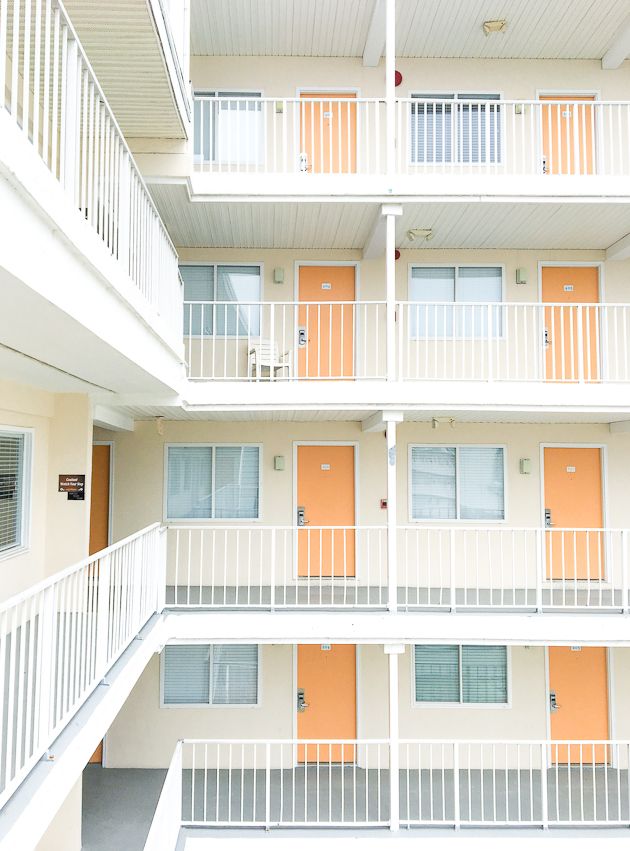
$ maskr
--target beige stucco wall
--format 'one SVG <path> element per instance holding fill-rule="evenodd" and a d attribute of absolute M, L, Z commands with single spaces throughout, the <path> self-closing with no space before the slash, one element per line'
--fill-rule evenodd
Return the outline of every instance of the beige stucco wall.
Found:
<path fill-rule="evenodd" d="M 153 657 L 107 734 L 105 745 L 105 766 L 110 767 L 133 767 L 152 768 L 168 766 L 177 740 L 183 738 L 292 738 L 294 701 L 293 688 L 293 647 L 286 645 L 266 645 L 261 648 L 260 706 L 252 708 L 160 708 L 160 656 Z"/>
<path fill-rule="evenodd" d="M 47 576 L 84 558 L 87 553 L 89 533 L 89 481 L 91 462 L 92 423 L 90 402 L 86 396 L 75 394 L 51 394 L 25 385 L 2 381 L 0 385 L 0 429 L 3 425 L 32 430 L 32 456 L 28 546 L 15 555 L 9 553 L 0 558 L 0 598 L 6 598 Z M 87 497 L 85 501 L 68 501 L 66 494 L 58 494 L 58 477 L 60 473 L 86 473 Z"/>
<path fill-rule="evenodd" d="M 36 851 L 81 851 L 82 845 L 82 779 L 80 778 L 72 788 L 44 835 L 36 847 Z"/>

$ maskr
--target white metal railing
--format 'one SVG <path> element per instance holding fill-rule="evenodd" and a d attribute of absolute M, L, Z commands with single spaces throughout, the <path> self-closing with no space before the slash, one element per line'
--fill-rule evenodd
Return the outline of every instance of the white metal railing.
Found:
<path fill-rule="evenodd" d="M 400 744 L 400 825 L 505 826 L 610 826 L 630 824 L 630 798 L 629 787 L 630 741 L 458 741 L 404 740 Z"/>
<path fill-rule="evenodd" d="M 6 801 L 151 616 L 161 608 L 164 586 L 164 551 L 160 525 L 154 524 L 32 587 L 0 605 L 0 730 L 0 806 Z"/>
<path fill-rule="evenodd" d="M 167 575 L 166 604 L 173 607 L 245 608 L 383 608 L 387 605 L 386 527 L 272 527 L 249 525 L 214 526 L 204 525 L 187 526 L 171 525 L 167 535 Z"/>
<path fill-rule="evenodd" d="M 194 99 L 194 141 L 195 165 L 198 170 L 210 172 L 288 174 L 382 174 L 385 167 L 385 104 L 382 99 L 326 96 L 291 98 L 273 98 L 230 96 L 226 93 L 222 96 L 196 95 Z"/>
<path fill-rule="evenodd" d="M 142 294 L 164 319 L 171 330 L 178 334 L 181 326 L 182 296 L 176 253 L 125 140 L 60 0 L 1 0 L 0 5 L 0 102 L 62 188 L 70 202 Z"/>
<path fill-rule="evenodd" d="M 388 743 L 384 740 L 289 740 L 189 740 L 183 741 L 183 824 L 191 826 L 351 826 L 373 827 L 387 825 L 389 818 L 389 804 L 386 771 L 388 764 Z"/>
<path fill-rule="evenodd" d="M 167 538 L 166 604 L 171 607 L 236 608 L 274 609 L 279 608 L 387 608 L 395 587 L 400 610 L 502 610 L 544 612 L 581 610 L 630 613 L 630 569 L 628 561 L 628 529 L 507 528 L 499 524 L 485 526 L 399 525 L 397 535 L 397 563 L 393 576 L 387 560 L 387 527 L 304 527 L 202 524 L 169 526 Z"/>
<path fill-rule="evenodd" d="M 404 174 L 429 173 L 580 176 L 593 175 L 621 176 L 630 174 L 630 101 L 607 102 L 575 98 L 559 101 L 532 100 L 444 99 L 404 98 L 397 101 L 396 128 L 397 172 Z"/>
<path fill-rule="evenodd" d="M 385 378 L 385 303 L 372 301 L 290 302 L 219 302 L 185 301 L 184 306 L 184 340 L 189 379 L 261 380 L 366 379 Z"/>
<path fill-rule="evenodd" d="M 178 745 L 175 758 L 182 775 L 182 806 L 177 826 L 211 827 L 338 827 L 499 826 L 562 827 L 579 826 L 630 826 L 630 742 L 625 740 L 519 740 L 509 741 L 467 740 L 309 740 L 302 739 L 268 740 L 185 740 Z M 398 777 L 390 775 L 390 766 L 398 766 Z"/>
<path fill-rule="evenodd" d="M 423 303 L 405 301 L 397 305 L 397 341 L 398 375 L 400 379 L 449 380 L 583 382 L 630 382 L 630 304 L 509 303 Z"/>

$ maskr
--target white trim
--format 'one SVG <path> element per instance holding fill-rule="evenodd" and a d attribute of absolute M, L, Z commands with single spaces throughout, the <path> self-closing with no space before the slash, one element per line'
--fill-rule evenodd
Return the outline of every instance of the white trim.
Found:
<path fill-rule="evenodd" d="M 31 541 L 32 517 L 32 502 L 34 470 L 35 428 L 18 426 L 0 425 L 0 432 L 8 433 L 12 432 L 23 437 L 23 454 L 21 500 L 19 509 L 20 515 L 20 539 L 16 544 L 0 551 L 0 563 L 30 551 Z"/>
<path fill-rule="evenodd" d="M 299 440 L 293 442 L 293 472 L 292 519 L 289 525 L 297 528 L 298 486 L 298 447 L 303 446 L 354 446 L 354 527 L 359 525 L 358 521 L 360 508 L 359 503 L 359 441 L 346 441 L 324 440 L 319 441 Z M 355 573 L 353 577 L 336 577 L 332 576 L 328 579 L 333 583 L 337 581 L 346 582 L 350 580 L 357 582 L 360 577 L 360 535 L 355 535 Z M 293 579 L 307 581 L 310 577 L 299 577 L 298 572 L 297 534 L 294 534 Z M 312 579 L 318 579 L 314 575 Z"/>
<path fill-rule="evenodd" d="M 457 646 L 459 650 L 458 664 L 460 687 L 460 702 L 434 701 L 417 701 L 416 696 L 415 665 L 415 652 L 416 644 L 422 644 L 421 639 L 411 645 L 410 666 L 411 705 L 412 709 L 418 708 L 439 709 L 473 709 L 508 710 L 513 708 L 512 701 L 512 646 L 505 644 L 495 644 L 475 645 L 471 643 L 457 641 L 449 642 L 447 646 Z M 506 703 L 468 703 L 463 701 L 462 648 L 466 646 L 491 646 L 506 647 Z M 433 642 L 430 646 L 436 646 Z"/>
<path fill-rule="evenodd" d="M 164 646 L 159 654 L 160 679 L 159 690 L 160 709 L 174 710 L 183 709 L 188 710 L 193 709 L 216 710 L 247 710 L 260 709 L 262 705 L 262 661 L 261 644 L 256 642 L 257 654 L 257 702 L 250 704 L 220 704 L 212 703 L 212 681 L 214 658 L 214 647 L 218 645 L 226 645 L 251 644 L 251 642 L 222 642 L 192 641 L 186 640 L 182 641 L 170 641 Z M 209 669 L 209 686 L 208 703 L 164 703 L 165 651 L 168 645 L 187 646 L 206 646 L 210 648 L 210 657 L 208 661 Z"/>
<path fill-rule="evenodd" d="M 110 447 L 109 460 L 109 482 L 108 505 L 108 528 L 107 545 L 111 546 L 113 539 L 113 506 L 114 484 L 114 462 L 115 442 L 112 440 L 93 440 L 92 446 L 101 446 L 105 445 Z M 93 479 L 93 469 L 92 467 L 90 479 L 90 520 L 91 518 Z"/>
<path fill-rule="evenodd" d="M 165 442 L 163 446 L 163 499 L 162 510 L 163 522 L 178 524 L 184 523 L 189 524 L 219 524 L 232 523 L 241 524 L 245 521 L 255 523 L 262 520 L 263 468 L 263 443 L 241 442 L 243 443 L 224 442 Z M 217 518 L 213 517 L 203 518 L 168 518 L 168 451 L 170 447 L 191 448 L 208 448 L 215 449 L 219 447 L 238 448 L 255 447 L 259 449 L 258 464 L 258 517 L 246 518 Z M 211 488 L 213 512 L 215 503 L 214 495 L 215 467 L 213 451 L 212 476 Z"/>
<path fill-rule="evenodd" d="M 460 510 L 459 503 L 459 496 L 460 492 L 459 475 L 458 450 L 462 448 L 478 448 L 501 449 L 503 453 L 503 518 L 494 520 L 483 518 L 484 525 L 506 524 L 508 520 L 508 491 L 507 480 L 508 458 L 508 445 L 495 443 L 459 443 L 454 441 L 446 443 L 407 443 L 407 480 L 408 522 L 412 524 L 467 526 L 466 525 L 479 525 L 480 519 L 463 519 L 458 517 L 446 520 L 442 519 L 414 518 L 412 504 L 412 449 L 417 448 L 454 448 L 456 452 L 455 464 L 456 484 L 456 510 L 458 514 Z"/>

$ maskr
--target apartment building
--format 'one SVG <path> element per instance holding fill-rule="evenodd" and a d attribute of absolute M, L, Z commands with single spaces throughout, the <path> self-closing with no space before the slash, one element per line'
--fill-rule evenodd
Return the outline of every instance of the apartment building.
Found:
<path fill-rule="evenodd" d="M 626 0 L 476 0 L 456 8 L 446 0 L 110 0 L 0 0 L 0 471 L 0 849 L 169 851 L 207 847 L 236 827 L 252 839 L 335 828 L 344 836 L 421 837 L 427 828 L 465 829 L 593 830 L 604 839 L 630 827 L 630 527 L 626 501 L 630 478 L 630 13 Z"/>

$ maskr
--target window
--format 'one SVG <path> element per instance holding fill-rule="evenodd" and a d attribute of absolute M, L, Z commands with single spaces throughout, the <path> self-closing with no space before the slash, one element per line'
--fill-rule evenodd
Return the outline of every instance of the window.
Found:
<path fill-rule="evenodd" d="M 30 434 L 26 432 L 0 430 L 0 554 L 25 546 L 26 538 L 28 491 L 28 472 L 30 457 Z"/>
<path fill-rule="evenodd" d="M 261 96 L 259 92 L 213 91 L 195 92 L 194 105 L 194 154 L 196 159 L 206 162 L 258 165 L 264 161 L 264 129 Z"/>
<path fill-rule="evenodd" d="M 261 267 L 257 265 L 223 265 L 206 264 L 202 265 L 184 265 L 179 268 L 184 284 L 184 335 L 199 336 L 258 337 L 260 333 Z"/>
<path fill-rule="evenodd" d="M 412 339 L 429 338 L 475 338 L 484 339 L 501 336 L 503 323 L 501 307 L 503 274 L 501 267 L 470 266 L 434 267 L 412 266 L 409 287 L 409 323 L 409 332 Z"/>
<path fill-rule="evenodd" d="M 195 645 L 168 645 L 164 648 L 162 675 L 162 701 L 164 705 L 253 706 L 258 704 L 259 651 L 256 645 Z"/>
<path fill-rule="evenodd" d="M 411 514 L 413 520 L 479 520 L 495 521 L 505 519 L 504 500 L 504 452 L 501 447 L 481 446 L 444 447 L 440 446 L 412 446 L 410 462 L 411 496 Z"/>
<path fill-rule="evenodd" d="M 503 646 L 447 645 L 414 645 L 415 702 L 420 703 L 490 704 L 508 704 L 507 648 Z"/>
<path fill-rule="evenodd" d="M 495 164 L 500 162 L 501 146 L 501 115 L 498 94 L 449 93 L 445 94 L 414 94 L 411 98 L 418 99 L 418 103 L 412 103 L 410 113 L 410 151 L 412 164 L 460 163 L 467 164 Z"/>
<path fill-rule="evenodd" d="M 257 519 L 259 515 L 259 483 L 260 449 L 256 446 L 169 445 L 167 449 L 167 518 L 171 520 L 180 519 Z"/>

